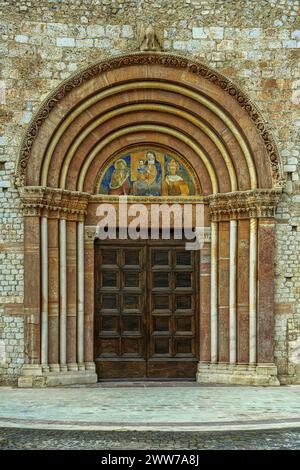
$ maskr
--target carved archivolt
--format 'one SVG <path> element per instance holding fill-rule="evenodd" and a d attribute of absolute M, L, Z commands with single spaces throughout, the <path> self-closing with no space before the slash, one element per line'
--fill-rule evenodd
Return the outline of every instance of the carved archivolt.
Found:
<path fill-rule="evenodd" d="M 16 174 L 16 184 L 22 187 L 25 183 L 25 174 L 32 147 L 42 125 L 53 109 L 69 92 L 95 77 L 110 70 L 113 70 L 132 65 L 157 65 L 185 70 L 209 81 L 213 83 L 234 98 L 238 104 L 247 112 L 262 137 L 272 171 L 273 187 L 282 187 L 283 183 L 282 170 L 277 148 L 273 138 L 264 120 L 259 111 L 246 94 L 240 91 L 238 87 L 225 77 L 206 66 L 195 62 L 183 57 L 162 53 L 145 52 L 116 57 L 102 61 L 89 67 L 62 83 L 46 100 L 43 104 L 38 114 L 31 122 L 21 145 L 20 157 Z"/>

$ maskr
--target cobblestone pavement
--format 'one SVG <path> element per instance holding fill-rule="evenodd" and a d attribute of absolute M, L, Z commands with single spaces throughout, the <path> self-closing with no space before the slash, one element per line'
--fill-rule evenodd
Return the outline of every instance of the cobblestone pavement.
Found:
<path fill-rule="evenodd" d="M 290 427 L 297 427 L 300 420 L 300 386 L 270 387 L 212 387 L 183 384 L 172 386 L 159 384 L 155 386 L 123 385 L 124 386 L 100 385 L 94 387 L 38 389 L 21 389 L 5 387 L 0 388 L 0 425 L 5 427 L 16 426 L 16 421 L 23 422 L 23 427 L 35 427 L 31 424 L 39 423 L 45 426 L 55 423 L 66 424 L 73 430 L 84 424 L 90 430 L 105 426 L 112 430 L 119 430 L 123 425 L 140 427 L 147 426 L 147 431 L 151 425 L 160 430 L 182 431 L 182 425 L 185 431 L 197 429 L 187 429 L 187 425 L 205 426 L 239 424 L 249 424 L 277 421 L 278 426 L 285 421 L 290 423 Z M 161 427 L 165 424 L 169 425 L 167 429 Z"/>
<path fill-rule="evenodd" d="M 69 431 L 17 429 L 11 428 L 1 428 L 0 433 L 0 450 L 10 450 L 66 450 L 70 449 L 87 450 L 183 450 L 191 449 L 196 450 L 247 450 L 253 450 L 257 449 L 264 450 L 288 449 L 293 450 L 300 449 L 300 430 L 252 431 L 217 433 L 179 432 L 129 432 Z"/>

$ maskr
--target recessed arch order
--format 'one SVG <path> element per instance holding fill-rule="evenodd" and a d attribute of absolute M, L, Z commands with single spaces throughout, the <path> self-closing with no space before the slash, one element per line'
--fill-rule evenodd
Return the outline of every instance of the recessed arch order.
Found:
<path fill-rule="evenodd" d="M 97 238 L 97 208 L 104 202 L 110 202 L 116 210 L 121 195 L 129 194 L 131 202 L 143 202 L 149 208 L 152 201 L 203 204 L 205 240 L 197 262 L 180 265 L 170 240 L 159 241 L 160 251 L 168 254 L 161 268 L 164 275 L 175 266 L 175 274 L 167 274 L 173 297 L 162 309 L 164 318 L 173 312 L 180 318 L 181 307 L 177 309 L 177 288 L 177 273 L 183 273 L 182 267 L 187 268 L 187 287 L 194 278 L 193 318 L 186 316 L 178 336 L 173 335 L 172 356 L 166 366 L 166 377 L 181 377 L 186 371 L 202 383 L 236 383 L 264 385 L 279 385 L 274 358 L 274 280 L 275 210 L 283 184 L 282 166 L 273 137 L 260 112 L 245 93 L 229 80 L 208 67 L 183 57 L 157 52 L 137 53 L 106 59 L 79 71 L 60 85 L 42 104 L 25 132 L 16 171 L 16 181 L 22 199 L 24 218 L 24 306 L 28 350 L 20 383 L 62 384 L 95 382 L 99 377 L 121 378 L 128 357 L 138 357 L 137 368 L 150 358 L 146 355 L 140 358 L 135 325 L 128 343 L 128 328 L 123 342 L 114 315 L 126 318 L 123 307 L 110 309 L 109 331 L 101 324 L 95 300 L 101 298 L 102 268 L 113 270 L 103 290 L 117 288 L 114 299 L 119 299 L 119 288 L 123 291 L 120 271 L 126 276 L 126 252 L 138 253 L 130 267 L 130 274 L 136 269 L 140 280 L 140 261 L 145 260 L 148 271 L 159 269 L 152 261 L 151 248 L 126 239 L 125 248 L 110 245 L 111 261 L 102 263 Z M 145 297 L 135 305 L 146 305 L 143 314 L 150 323 L 152 303 Z M 149 373 L 161 374 L 161 361 L 156 369 L 149 359 Z M 145 345 L 149 343 L 151 334 L 141 333 Z M 141 287 L 138 280 L 138 292 L 150 292 L 150 288 Z M 185 350 L 187 355 L 185 362 L 177 363 Z M 133 372 L 145 376 L 142 368 Z M 176 349 L 180 337 L 182 350 Z M 121 228 L 124 221 L 113 222 Z M 188 331 L 186 318 L 191 318 Z M 199 228 L 195 217 L 191 222 Z M 117 344 L 128 350 L 119 350 Z"/>
<path fill-rule="evenodd" d="M 282 182 L 282 170 L 275 143 L 259 112 L 246 95 L 227 79 L 203 65 L 195 63 L 185 58 L 162 53 L 138 53 L 106 60 L 89 67 L 67 80 L 48 97 L 30 124 L 23 140 L 17 170 L 17 184 L 24 186 L 43 186 L 81 191 L 94 185 L 85 181 L 87 177 L 91 178 L 90 167 L 96 159 L 100 171 L 104 163 L 102 152 L 104 148 L 116 142 L 123 136 L 131 144 L 131 133 L 144 132 L 147 140 L 147 132 L 156 131 L 159 139 L 161 134 L 172 136 L 186 144 L 190 150 L 185 156 L 193 167 L 198 157 L 210 177 L 212 193 L 280 187 Z"/>

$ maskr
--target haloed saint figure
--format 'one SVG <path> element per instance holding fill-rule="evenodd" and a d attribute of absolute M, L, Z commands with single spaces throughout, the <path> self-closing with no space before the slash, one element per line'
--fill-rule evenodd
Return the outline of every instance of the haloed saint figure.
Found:
<path fill-rule="evenodd" d="M 129 170 L 125 161 L 119 158 L 114 165 L 114 170 L 112 174 L 111 179 L 109 186 L 108 194 L 115 195 L 126 195 L 130 193 Z"/>
<path fill-rule="evenodd" d="M 194 178 L 186 166 L 186 163 L 178 156 L 172 155 L 161 150 L 155 150 L 144 148 L 137 148 L 132 150 L 128 153 L 118 157 L 104 168 L 99 176 L 99 190 L 100 194 L 116 195 L 151 196 L 186 196 L 195 194 Z"/>
<path fill-rule="evenodd" d="M 141 159 L 139 160 L 139 164 L 137 170 L 137 176 L 135 184 L 133 184 L 133 194 L 140 196 L 157 196 L 161 195 L 161 191 L 162 175 L 161 165 L 156 159 L 156 153 L 153 151 L 148 151 L 145 156 L 146 156 L 145 160 Z"/>
<path fill-rule="evenodd" d="M 174 196 L 178 196 L 182 195 L 184 196 L 189 195 L 189 189 L 188 184 L 184 181 L 183 177 L 178 174 L 179 166 L 178 162 L 174 158 L 168 162 L 167 167 L 167 174 L 163 182 L 162 193 L 164 195 Z"/>

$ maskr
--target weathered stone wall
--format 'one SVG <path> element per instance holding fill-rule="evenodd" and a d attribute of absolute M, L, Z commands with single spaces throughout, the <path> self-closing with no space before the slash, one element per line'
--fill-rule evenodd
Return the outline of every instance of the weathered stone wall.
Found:
<path fill-rule="evenodd" d="M 287 186 L 277 212 L 276 303 L 276 358 L 282 380 L 289 382 L 300 380 L 300 197 L 299 170 L 299 121 L 300 90 L 298 49 L 300 44 L 299 17 L 299 0 L 106 0 L 28 1 L 10 0 L 1 2 L 0 16 L 1 52 L 0 89 L 0 297 L 3 313 L 0 324 L 1 371 L 6 379 L 16 374 L 22 361 L 21 320 L 21 306 L 23 295 L 22 220 L 18 195 L 14 185 L 14 171 L 22 136 L 32 116 L 48 93 L 79 68 L 107 56 L 138 50 L 137 32 L 139 25 L 151 22 L 159 27 L 164 50 L 187 55 L 217 69 L 238 84 L 261 109 L 276 137 L 287 176 Z"/>
<path fill-rule="evenodd" d="M 16 379 L 20 372 L 21 367 L 24 361 L 24 321 L 21 316 L 7 315 L 3 314 L 3 310 L 1 307 L 0 322 L 0 366 L 1 384 L 9 383 L 8 384 L 16 383 Z"/>

